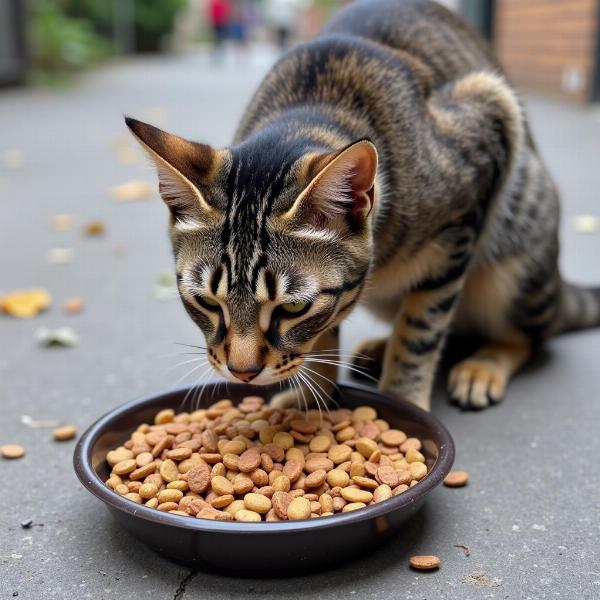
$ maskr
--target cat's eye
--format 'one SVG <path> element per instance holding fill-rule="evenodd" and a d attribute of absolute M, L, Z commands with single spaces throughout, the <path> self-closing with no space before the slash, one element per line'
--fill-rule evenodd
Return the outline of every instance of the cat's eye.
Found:
<path fill-rule="evenodd" d="M 289 303 L 284 303 L 279 306 L 280 310 L 284 315 L 293 316 L 298 316 L 302 314 L 307 311 L 310 305 L 306 302 L 287 302 Z"/>
<path fill-rule="evenodd" d="M 196 300 L 198 301 L 200 305 L 207 309 L 207 310 L 216 311 L 220 310 L 220 305 L 218 301 L 210 297 L 206 296 L 196 296 Z"/>

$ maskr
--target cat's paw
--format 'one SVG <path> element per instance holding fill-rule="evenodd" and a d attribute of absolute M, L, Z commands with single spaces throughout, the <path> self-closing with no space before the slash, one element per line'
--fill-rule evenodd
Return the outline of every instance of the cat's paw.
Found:
<path fill-rule="evenodd" d="M 296 408 L 299 410 L 305 410 L 305 404 L 310 396 L 306 390 L 304 390 L 304 397 L 302 394 L 297 388 L 291 388 L 273 396 L 268 404 L 274 408 L 281 409 Z"/>
<path fill-rule="evenodd" d="M 326 409 L 331 402 L 331 398 L 326 388 L 321 385 L 319 389 L 315 388 L 319 399 L 318 403 L 315 397 L 315 393 L 303 386 L 300 388 L 292 388 L 276 394 L 270 399 L 269 406 L 280 409 L 294 408 L 303 411 L 314 408 Z"/>
<path fill-rule="evenodd" d="M 360 342 L 353 348 L 351 361 L 353 366 L 359 369 L 371 377 L 379 379 L 381 375 L 387 340 L 387 338 L 381 339 L 367 339 Z M 351 374 L 354 378 L 361 379 L 368 379 L 368 377 L 363 377 L 359 372 L 352 370 Z"/>
<path fill-rule="evenodd" d="M 507 383 L 506 370 L 496 361 L 470 358 L 456 364 L 450 371 L 448 383 L 448 390 L 452 400 L 463 408 L 482 409 L 499 402 L 503 399 Z"/>

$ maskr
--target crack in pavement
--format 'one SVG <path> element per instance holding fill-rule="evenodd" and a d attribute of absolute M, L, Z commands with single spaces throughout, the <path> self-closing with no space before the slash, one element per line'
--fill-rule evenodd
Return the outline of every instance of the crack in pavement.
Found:
<path fill-rule="evenodd" d="M 186 592 L 187 587 L 200 572 L 197 570 L 191 570 L 180 582 L 178 587 L 173 597 L 173 600 L 181 600 Z"/>

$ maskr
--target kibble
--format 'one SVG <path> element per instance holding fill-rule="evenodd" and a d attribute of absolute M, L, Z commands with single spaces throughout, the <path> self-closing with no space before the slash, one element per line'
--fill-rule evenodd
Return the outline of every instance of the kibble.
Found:
<path fill-rule="evenodd" d="M 211 520 L 234 520 L 241 522 L 296 520 L 326 517 L 359 509 L 388 500 L 417 484 L 428 472 L 420 440 L 390 426 L 388 422 L 378 418 L 373 407 L 361 406 L 352 411 L 345 409 L 333 410 L 321 416 L 317 411 L 280 410 L 269 407 L 261 397 L 247 397 L 235 408 L 230 400 L 222 400 L 205 409 L 177 414 L 171 409 L 165 409 L 156 414 L 152 423 L 141 424 L 124 444 L 107 453 L 106 459 L 111 471 L 105 485 L 121 496 L 144 506 L 178 515 Z M 12 446 L 4 446 L 2 456 L 10 455 Z M 446 479 L 458 482 L 461 478 L 451 473 Z"/>
<path fill-rule="evenodd" d="M 287 509 L 287 516 L 288 520 L 300 520 L 309 518 L 311 514 L 311 505 L 309 500 L 303 497 L 297 497 L 292 500 L 289 505 Z"/>
<path fill-rule="evenodd" d="M 432 570 L 438 568 L 440 564 L 440 560 L 437 556 L 433 555 L 419 555 L 410 557 L 409 562 L 410 566 L 418 570 Z"/>
<path fill-rule="evenodd" d="M 72 439 L 76 437 L 77 433 L 77 428 L 72 425 L 66 425 L 53 430 L 53 439 L 56 441 L 67 441 Z"/>
<path fill-rule="evenodd" d="M 468 483 L 469 477 L 468 473 L 465 471 L 453 471 L 446 476 L 443 481 L 444 485 L 451 487 L 460 487 L 464 486 Z"/>
<path fill-rule="evenodd" d="M 21 446 L 14 444 L 7 444 L 0 447 L 0 452 L 3 458 L 8 459 L 15 459 L 22 458 L 25 454 L 25 449 Z"/>

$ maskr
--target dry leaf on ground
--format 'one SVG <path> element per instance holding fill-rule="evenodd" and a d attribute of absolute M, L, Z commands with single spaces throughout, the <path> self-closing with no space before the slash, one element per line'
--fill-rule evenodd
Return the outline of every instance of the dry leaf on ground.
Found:
<path fill-rule="evenodd" d="M 110 191 L 113 198 L 118 202 L 126 202 L 151 198 L 157 195 L 156 184 L 141 180 L 132 180 L 112 187 Z"/>
<path fill-rule="evenodd" d="M 51 248 L 47 253 L 47 257 L 48 261 L 52 264 L 67 264 L 72 262 L 74 257 L 74 250 L 71 248 Z"/>
<path fill-rule="evenodd" d="M 593 215 L 587 214 L 582 214 L 574 217 L 573 222 L 575 231 L 579 233 L 588 233 L 586 234 L 596 233 L 600 232 L 600 218 Z"/>
<path fill-rule="evenodd" d="M 35 332 L 35 338 L 41 345 L 48 346 L 52 346 L 73 347 L 78 345 L 79 341 L 79 337 L 73 329 L 69 327 L 63 327 L 58 329 L 40 328 Z"/>
<path fill-rule="evenodd" d="M 32 318 L 50 306 L 51 302 L 51 296 L 45 289 L 39 288 L 27 290 L 17 290 L 0 298 L 0 309 L 11 316 L 18 318 Z"/>
<path fill-rule="evenodd" d="M 68 214 L 56 214 L 51 217 L 50 222 L 52 228 L 56 230 L 68 230 L 72 228 L 74 223 L 74 219 L 72 215 Z"/>

